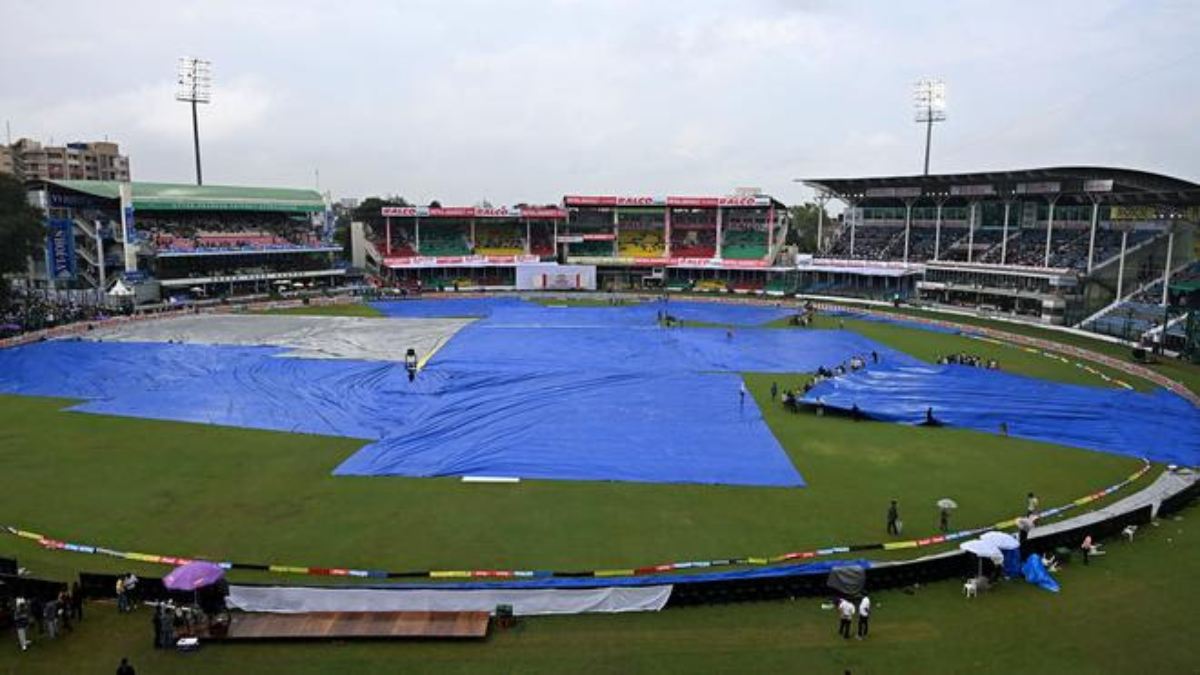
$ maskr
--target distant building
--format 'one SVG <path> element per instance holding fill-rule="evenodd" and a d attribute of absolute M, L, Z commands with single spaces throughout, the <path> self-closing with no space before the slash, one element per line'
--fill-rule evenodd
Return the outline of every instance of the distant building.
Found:
<path fill-rule="evenodd" d="M 15 163 L 13 153 L 9 147 L 4 145 L 0 145 L 0 174 L 15 174 Z"/>
<path fill-rule="evenodd" d="M 118 144 L 109 142 L 69 143 L 65 146 L 44 146 L 39 142 L 29 139 L 21 139 L 10 146 L 0 146 L 0 172 L 12 173 L 24 180 L 101 180 L 130 181 L 129 159 L 120 153 Z"/>

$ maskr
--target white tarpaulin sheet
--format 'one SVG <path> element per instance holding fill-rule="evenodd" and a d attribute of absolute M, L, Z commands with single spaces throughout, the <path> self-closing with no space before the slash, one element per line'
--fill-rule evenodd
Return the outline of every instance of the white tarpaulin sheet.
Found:
<path fill-rule="evenodd" d="M 414 348 L 420 359 L 435 351 L 474 319 L 453 319 L 431 318 L 398 319 L 288 315 L 249 315 L 217 314 L 213 315 L 189 315 L 121 325 L 97 330 L 88 334 L 89 339 L 132 342 L 176 342 L 193 344 L 284 347 L 290 350 L 285 356 L 301 358 L 336 358 L 402 362 L 407 348 Z"/>
<path fill-rule="evenodd" d="M 514 615 L 523 616 L 592 613 L 618 613 L 662 610 L 670 597 L 672 585 L 639 587 L 619 587 L 576 589 L 518 589 L 498 587 L 494 589 L 413 589 L 278 587 L 231 586 L 227 602 L 230 607 L 251 612 L 295 613 L 322 612 L 471 611 L 494 612 L 497 605 L 512 605 Z"/>

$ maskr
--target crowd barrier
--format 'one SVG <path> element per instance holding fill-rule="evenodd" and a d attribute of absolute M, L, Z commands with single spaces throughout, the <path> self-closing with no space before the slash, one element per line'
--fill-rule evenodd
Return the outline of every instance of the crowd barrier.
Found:
<path fill-rule="evenodd" d="M 716 568 L 766 566 L 787 563 L 805 562 L 853 553 L 918 549 L 925 549 L 973 537 L 988 531 L 1014 528 L 1018 519 L 1014 517 L 986 526 L 906 540 L 829 546 L 812 550 L 771 555 L 754 555 L 695 561 L 681 561 L 618 569 L 570 570 L 445 570 L 391 571 L 379 569 L 357 569 L 346 567 L 320 567 L 225 561 L 213 561 L 227 569 L 298 575 L 371 579 L 423 578 L 441 580 L 511 580 L 557 578 L 598 578 L 643 577 Z M 38 533 L 6 525 L 2 530 L 13 536 L 34 541 L 46 549 L 107 556 L 136 562 L 166 565 L 178 565 L 193 561 L 191 557 L 122 551 L 94 545 L 63 541 Z M 1151 470 L 1151 464 L 1144 460 L 1142 466 L 1124 480 L 1063 505 L 1042 511 L 1038 515 L 1044 519 L 1056 517 L 1118 492 L 1142 477 Z"/>

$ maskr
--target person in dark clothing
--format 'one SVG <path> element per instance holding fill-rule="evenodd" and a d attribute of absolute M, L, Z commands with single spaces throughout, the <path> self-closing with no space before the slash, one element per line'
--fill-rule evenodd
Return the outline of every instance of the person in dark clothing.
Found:
<path fill-rule="evenodd" d="M 779 400 L 779 392 L 777 383 L 772 382 L 771 389 L 771 398 L 773 402 Z"/>
<path fill-rule="evenodd" d="M 949 509 L 943 508 L 940 511 L 940 517 L 939 528 L 941 532 L 949 532 Z"/>
<path fill-rule="evenodd" d="M 83 617 L 83 596 L 81 586 L 77 580 L 72 586 L 71 597 L 71 610 L 73 617 L 77 622 L 81 622 Z"/>
<path fill-rule="evenodd" d="M 925 420 L 922 424 L 923 426 L 938 427 L 942 426 L 942 423 L 934 417 L 933 411 L 932 407 L 928 407 L 925 416 Z"/>
<path fill-rule="evenodd" d="M 116 671 L 116 675 L 136 675 L 136 672 L 133 666 L 129 663 L 127 658 L 122 658 L 120 663 Z"/>
<path fill-rule="evenodd" d="M 46 630 L 46 626 L 43 619 L 44 613 L 44 601 L 35 595 L 29 602 L 29 611 L 33 621 L 37 626 L 39 636 L 44 634 Z"/>
<path fill-rule="evenodd" d="M 898 507 L 898 503 L 896 500 L 892 500 L 887 513 L 887 533 L 890 535 L 899 535 L 899 528 L 898 524 L 899 520 Z"/>
<path fill-rule="evenodd" d="M 872 361 L 874 363 L 879 363 L 879 356 L 877 352 L 873 350 L 871 353 Z"/>
<path fill-rule="evenodd" d="M 64 590 L 58 595 L 58 614 L 63 631 L 72 631 L 71 619 L 73 602 L 68 592 Z"/>
<path fill-rule="evenodd" d="M 152 624 L 154 635 L 154 648 L 159 649 L 163 648 L 162 614 L 163 614 L 161 603 L 156 605 L 154 613 L 152 617 Z"/>

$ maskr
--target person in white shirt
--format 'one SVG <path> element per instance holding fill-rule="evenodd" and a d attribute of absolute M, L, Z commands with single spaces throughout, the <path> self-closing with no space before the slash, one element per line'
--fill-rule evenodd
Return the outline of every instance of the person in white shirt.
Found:
<path fill-rule="evenodd" d="M 869 630 L 869 619 L 871 611 L 871 602 L 869 596 L 864 595 L 859 604 L 858 611 L 858 617 L 857 638 L 861 640 L 867 637 Z"/>
<path fill-rule="evenodd" d="M 846 639 L 851 638 L 851 627 L 855 611 L 855 605 L 843 597 L 839 602 L 838 607 L 838 611 L 840 620 L 839 627 L 839 635 Z"/>

